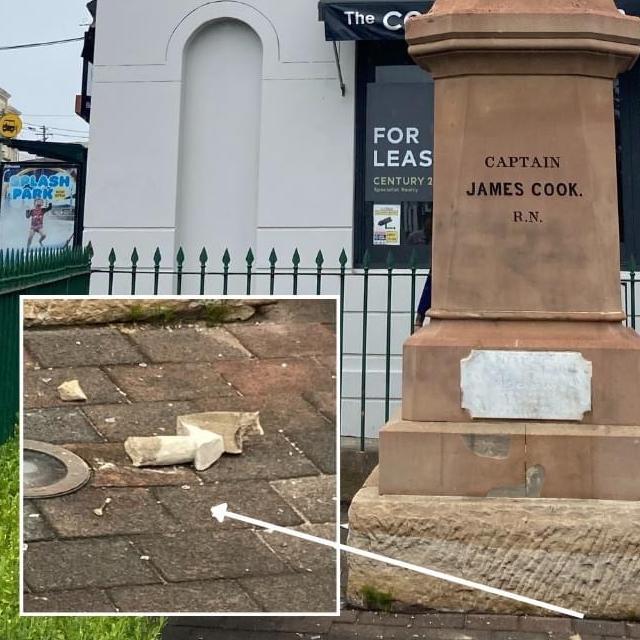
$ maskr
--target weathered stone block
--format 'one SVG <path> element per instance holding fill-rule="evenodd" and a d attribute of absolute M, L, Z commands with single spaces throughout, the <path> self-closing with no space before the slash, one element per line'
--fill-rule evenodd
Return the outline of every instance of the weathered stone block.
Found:
<path fill-rule="evenodd" d="M 43 367 L 86 366 L 97 366 L 111 364 L 139 363 L 145 360 L 143 354 L 131 344 L 124 335 L 115 328 L 109 327 L 82 327 L 51 330 L 32 330 L 25 332 L 24 341 Z"/>
<path fill-rule="evenodd" d="M 135 402 L 141 402 L 175 400 L 193 400 L 199 398 L 209 398 L 229 396 L 238 396 L 233 388 L 225 382 L 210 363 L 170 363 L 162 365 L 151 365 L 146 368 L 142 369 L 137 366 L 120 365 L 106 368 L 109 374 L 123 391 Z"/>
<path fill-rule="evenodd" d="M 103 371 L 95 367 L 79 367 L 75 368 L 52 369 L 32 371 L 24 370 L 24 409 L 41 408 L 48 408 L 56 406 L 64 406 L 69 404 L 60 399 L 57 392 L 57 387 L 67 381 L 75 379 L 79 380 L 84 391 L 88 398 L 87 404 L 123 403 L 126 399 L 122 393 Z"/>
<path fill-rule="evenodd" d="M 364 487 L 356 496 L 349 511 L 349 544 L 353 546 L 582 612 L 591 617 L 622 619 L 640 619 L 640 558 L 636 552 L 640 541 L 640 502 L 607 501 L 409 496 L 381 496 L 376 485 Z M 362 558 L 350 554 L 347 597 L 350 602 L 360 606 L 363 602 L 363 589 L 368 587 L 390 594 L 396 610 L 419 607 L 448 611 L 545 615 L 545 611 Z"/>
<path fill-rule="evenodd" d="M 55 408 L 33 411 L 26 411 L 23 415 L 23 426 L 25 439 L 42 441 L 54 444 L 79 443 L 79 442 L 94 443 L 101 442 L 102 438 L 93 427 L 79 408 Z"/>
<path fill-rule="evenodd" d="M 171 362 L 212 362 L 225 359 L 249 358 L 251 355 L 234 336 L 222 327 L 204 327 L 182 328 L 178 331 L 165 327 L 161 328 L 144 325 L 129 332 L 129 336 L 147 356 L 150 362 L 158 363 Z"/>
<path fill-rule="evenodd" d="M 246 320 L 255 315 L 255 309 L 273 303 L 266 300 L 187 300 L 119 299 L 115 298 L 108 300 L 101 299 L 59 300 L 26 300 L 24 306 L 24 318 L 25 326 L 67 325 L 84 324 L 102 324 L 123 321 L 127 322 L 158 318 L 158 315 L 166 313 L 183 316 L 197 316 L 206 305 L 225 306 L 225 321 Z"/>
<path fill-rule="evenodd" d="M 149 563 L 140 559 L 140 555 L 127 539 L 121 538 L 94 538 L 82 540 L 39 542 L 29 545 L 24 562 L 24 577 L 30 589 L 35 592 L 84 589 L 95 587 L 105 588 L 123 585 L 135 585 L 161 582 L 157 574 Z"/>
<path fill-rule="evenodd" d="M 514 421 L 506 422 L 490 422 L 478 421 L 473 423 L 411 422 L 394 418 L 380 431 L 380 493 L 385 494 L 496 497 L 560 498 L 614 500 L 640 500 L 640 478 L 636 471 L 640 454 L 640 426 L 626 426 Z"/>
<path fill-rule="evenodd" d="M 319 571 L 316 575 L 316 579 L 311 581 L 308 575 L 302 574 L 294 574 L 249 578 L 239 580 L 241 585 L 255 601 L 259 602 L 266 611 L 285 612 L 334 612 L 339 609 L 338 596 L 335 580 L 333 573 Z"/>
<path fill-rule="evenodd" d="M 271 482 L 271 486 L 275 489 L 280 496 L 290 504 L 310 522 L 317 523 L 323 523 L 335 521 L 338 501 L 335 476 L 318 476 L 314 477 L 288 479 Z"/>
<path fill-rule="evenodd" d="M 235 325 L 229 327 L 229 331 L 234 334 L 247 349 L 257 356 L 263 358 L 288 358 L 302 356 L 334 354 L 335 359 L 336 345 L 336 334 L 325 326 L 317 323 L 291 324 L 275 324 L 264 323 L 249 325 Z"/>

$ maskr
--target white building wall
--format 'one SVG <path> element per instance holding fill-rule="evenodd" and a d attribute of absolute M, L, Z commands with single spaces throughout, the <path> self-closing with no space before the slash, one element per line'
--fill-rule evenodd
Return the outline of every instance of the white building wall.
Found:
<path fill-rule="evenodd" d="M 202 147 L 193 142 L 200 136 L 216 136 L 215 95 L 201 91 L 202 104 L 192 100 L 185 109 L 184 52 L 195 33 L 216 21 L 236 20 L 255 33 L 263 48 L 260 99 L 257 128 L 256 228 L 247 245 L 255 238 L 256 270 L 267 265 L 270 251 L 274 247 L 282 264 L 290 265 L 294 249 L 299 249 L 303 267 L 313 267 L 318 249 L 324 251 L 326 267 L 335 267 L 342 248 L 352 258 L 355 43 L 340 44 L 341 65 L 348 91 L 341 96 L 332 45 L 324 40 L 324 28 L 317 15 L 317 0 L 109 0 L 98 5 L 91 131 L 85 218 L 85 241 L 91 241 L 95 250 L 94 266 L 105 267 L 110 249 L 115 249 L 120 266 L 127 266 L 133 247 L 137 247 L 141 266 L 152 266 L 152 255 L 159 246 L 165 267 L 170 265 L 180 242 L 195 246 L 198 240 L 190 214 L 184 217 L 190 226 L 181 230 L 181 171 L 202 160 Z M 359 278 L 348 278 L 345 311 L 343 406 L 343 433 L 357 435 L 360 427 L 362 316 L 362 292 Z M 367 368 L 367 436 L 375 435 L 384 420 L 386 317 L 386 291 L 383 280 L 371 278 Z M 395 281 L 391 369 L 392 408 L 397 406 L 400 394 L 400 346 L 409 333 L 409 281 Z M 236 223 L 227 198 L 216 211 L 216 194 L 212 193 L 203 201 L 213 219 L 228 218 L 231 225 Z M 231 269 L 245 268 L 244 253 L 233 247 Z M 140 275 L 137 284 L 139 293 L 151 292 L 153 277 Z M 129 293 L 130 285 L 127 276 L 117 276 L 114 292 Z M 291 293 L 290 278 L 277 279 L 276 292 Z M 300 292 L 315 293 L 315 279 L 301 279 Z M 107 277 L 95 275 L 92 290 L 104 293 Z M 185 293 L 197 292 L 198 277 L 185 277 Z M 220 233 L 217 223 L 210 229 L 201 229 L 202 246 L 213 233 Z M 212 264 L 220 265 L 221 244 L 208 253 Z M 244 292 L 244 278 L 234 278 L 230 293 Z M 338 280 L 326 280 L 324 293 L 338 293 Z M 268 279 L 262 278 L 254 286 L 255 293 L 267 291 Z M 169 292 L 173 283 L 169 275 L 162 281 L 161 292 Z"/>

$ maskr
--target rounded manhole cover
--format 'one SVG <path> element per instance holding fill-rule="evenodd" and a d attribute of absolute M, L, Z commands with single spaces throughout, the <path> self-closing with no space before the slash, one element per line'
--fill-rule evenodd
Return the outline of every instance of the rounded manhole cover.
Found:
<path fill-rule="evenodd" d="M 75 491 L 83 486 L 90 479 L 90 470 L 88 466 L 81 458 L 64 448 L 37 441 L 25 440 L 23 448 L 23 462 L 22 469 L 24 493 L 24 498 L 46 498 L 64 495 Z"/>

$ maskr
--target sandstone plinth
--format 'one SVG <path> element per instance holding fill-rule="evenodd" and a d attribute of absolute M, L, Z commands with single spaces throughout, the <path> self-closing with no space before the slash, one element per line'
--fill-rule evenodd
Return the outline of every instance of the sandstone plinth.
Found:
<path fill-rule="evenodd" d="M 383 427 L 380 433 L 380 460 L 379 489 L 381 494 L 487 497 L 563 498 L 607 500 L 640 500 L 640 475 L 637 470 L 640 457 L 640 426 L 593 425 L 532 422 L 411 422 L 396 418 Z"/>
<path fill-rule="evenodd" d="M 381 496 L 373 478 L 355 497 L 349 512 L 349 545 L 582 612 L 591 617 L 640 619 L 640 554 L 640 502 L 416 496 Z M 373 590 L 391 595 L 394 610 L 433 609 L 444 611 L 544 614 L 544 611 L 356 556 L 349 555 L 348 601 L 357 605 L 365 604 L 364 592 Z"/>

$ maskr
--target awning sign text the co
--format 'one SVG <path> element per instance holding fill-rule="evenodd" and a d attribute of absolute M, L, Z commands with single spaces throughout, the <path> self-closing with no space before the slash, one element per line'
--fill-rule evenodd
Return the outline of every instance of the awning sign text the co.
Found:
<path fill-rule="evenodd" d="M 335 2 L 328 0 L 321 0 L 319 4 L 319 17 L 325 24 L 325 33 L 326 39 L 332 41 L 355 40 L 372 40 L 405 39 L 405 23 L 409 18 L 425 13 L 431 6 L 433 2 L 411 0 L 399 1 L 354 0 L 341 2 Z"/>

